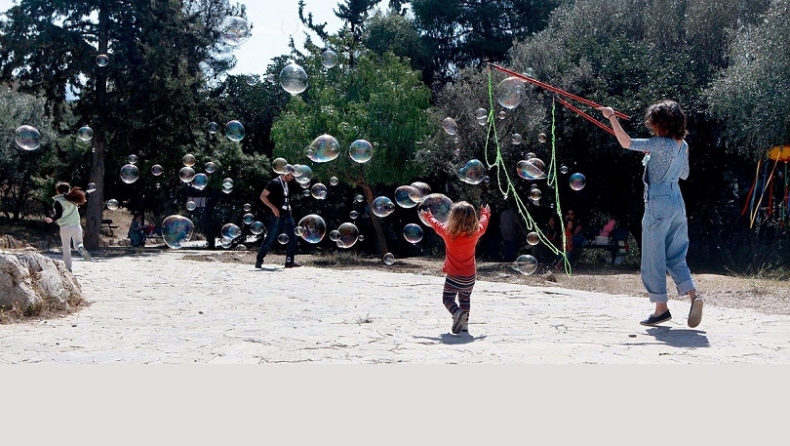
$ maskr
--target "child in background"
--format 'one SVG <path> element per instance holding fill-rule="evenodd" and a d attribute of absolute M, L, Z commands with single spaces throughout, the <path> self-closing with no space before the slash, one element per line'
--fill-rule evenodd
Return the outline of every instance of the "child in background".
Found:
<path fill-rule="evenodd" d="M 56 185 L 56 194 L 53 198 L 54 202 L 53 207 L 55 214 L 52 218 L 48 217 L 44 221 L 49 224 L 56 222 L 60 227 L 60 235 L 62 243 L 62 255 L 66 268 L 70 271 L 72 270 L 71 253 L 71 248 L 72 242 L 76 248 L 87 262 L 92 258 L 83 245 L 82 230 L 78 206 L 86 203 L 87 199 L 85 193 L 78 187 L 71 188 L 68 183 L 60 182 Z"/>
<path fill-rule="evenodd" d="M 483 205 L 481 209 L 481 215 L 479 219 L 473 206 L 464 200 L 452 205 L 447 223 L 443 224 L 436 220 L 429 209 L 420 211 L 430 225 L 445 242 L 446 257 L 442 272 L 447 273 L 443 293 L 443 304 L 453 316 L 452 333 L 457 334 L 468 331 L 468 323 L 470 307 L 470 297 L 476 281 L 476 266 L 475 255 L 476 245 L 479 239 L 486 231 L 491 213 L 489 205 Z M 456 294 L 459 298 L 456 304 Z"/>
<path fill-rule="evenodd" d="M 573 233 L 573 229 L 574 225 L 572 220 L 567 220 L 565 227 L 565 238 L 566 242 L 565 247 L 566 255 L 570 258 L 569 253 L 573 251 L 573 239 L 572 241 Z M 564 268 L 563 263 L 563 255 L 559 253 L 557 261 L 555 264 L 555 269 L 559 271 Z"/>

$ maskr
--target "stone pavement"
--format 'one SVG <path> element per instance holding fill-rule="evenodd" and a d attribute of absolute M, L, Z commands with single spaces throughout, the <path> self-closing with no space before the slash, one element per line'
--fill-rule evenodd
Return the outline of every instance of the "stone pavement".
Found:
<path fill-rule="evenodd" d="M 94 262 L 75 260 L 73 269 L 91 306 L 63 318 L 0 326 L 0 363 L 359 363 L 539 363 L 558 364 L 591 363 L 621 364 L 708 363 L 790 363 L 790 316 L 768 315 L 748 310 L 706 306 L 702 324 L 694 330 L 686 326 L 688 302 L 669 301 L 674 320 L 662 327 L 649 328 L 638 325 L 652 307 L 637 289 L 634 296 L 611 295 L 554 288 L 478 281 L 473 293 L 469 335 L 456 336 L 450 333 L 452 318 L 440 303 L 444 277 L 359 269 L 355 270 L 307 267 L 285 270 L 281 265 L 265 264 L 263 270 L 255 270 L 252 265 L 181 260 L 185 254 L 201 254 L 182 250 L 117 257 L 94 257 Z"/>

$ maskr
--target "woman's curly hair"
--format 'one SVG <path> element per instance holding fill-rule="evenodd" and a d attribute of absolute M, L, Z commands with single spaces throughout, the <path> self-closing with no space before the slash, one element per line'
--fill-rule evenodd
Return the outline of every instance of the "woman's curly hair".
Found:
<path fill-rule="evenodd" d="M 647 110 L 645 116 L 645 123 L 654 135 L 661 137 L 667 137 L 677 139 L 683 139 L 688 133 L 686 128 L 687 118 L 683 110 L 677 102 L 670 100 L 664 100 L 651 105 Z"/>

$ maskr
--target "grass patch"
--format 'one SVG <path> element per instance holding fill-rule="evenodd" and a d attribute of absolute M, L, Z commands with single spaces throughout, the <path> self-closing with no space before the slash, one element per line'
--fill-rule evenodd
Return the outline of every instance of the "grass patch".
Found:
<path fill-rule="evenodd" d="M 53 299 L 45 299 L 38 303 L 29 306 L 27 309 L 23 310 L 16 305 L 12 308 L 0 307 L 0 325 L 24 322 L 34 320 L 39 320 L 52 319 L 70 314 L 78 311 L 83 308 L 90 306 L 90 302 L 79 296 L 68 299 L 65 309 L 63 304 Z"/>

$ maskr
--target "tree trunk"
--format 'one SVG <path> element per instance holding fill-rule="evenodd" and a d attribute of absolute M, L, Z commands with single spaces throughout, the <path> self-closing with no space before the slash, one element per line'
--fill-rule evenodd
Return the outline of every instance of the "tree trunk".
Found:
<path fill-rule="evenodd" d="M 97 250 L 100 245 L 100 235 L 104 198 L 103 194 L 105 170 L 104 155 L 105 137 L 106 133 L 104 119 L 106 115 L 106 83 L 107 77 L 105 69 L 99 66 L 96 70 L 96 94 L 97 114 L 94 118 L 92 124 L 94 135 L 92 142 L 92 158 L 90 179 L 96 186 L 96 190 L 92 193 L 88 201 L 87 214 L 86 235 L 84 239 L 85 247 L 89 250 Z M 101 3 L 99 14 L 99 54 L 106 54 L 108 47 L 108 34 L 109 12 L 104 2 Z"/>
<path fill-rule="evenodd" d="M 388 252 L 388 248 L 386 243 L 386 239 L 380 222 L 378 217 L 371 213 L 371 222 L 376 233 L 378 255 L 381 256 Z M 358 183 L 362 188 L 365 194 L 366 200 L 370 210 L 373 206 L 374 194 L 369 184 L 364 179 Z"/>

